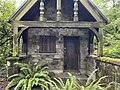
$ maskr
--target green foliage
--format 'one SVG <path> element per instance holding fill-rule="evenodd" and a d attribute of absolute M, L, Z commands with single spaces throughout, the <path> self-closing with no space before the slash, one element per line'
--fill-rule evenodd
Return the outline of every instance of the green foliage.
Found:
<path fill-rule="evenodd" d="M 75 76 L 71 75 L 73 74 L 68 73 L 69 77 L 67 80 L 64 80 L 60 78 L 54 78 L 52 81 L 51 79 L 48 74 L 49 74 L 47 70 L 46 72 L 47 67 L 45 67 L 38 71 L 38 69 L 39 65 L 35 64 L 34 66 L 30 66 L 27 64 L 16 63 L 15 65 L 17 65 L 20 69 L 20 73 L 16 74 L 13 75 L 8 78 L 11 80 L 10 82 L 5 89 L 5 90 L 9 90 L 14 87 L 14 90 L 32 90 L 32 87 L 37 86 L 41 86 L 39 87 L 43 90 L 108 90 L 108 89 L 111 85 L 113 83 L 111 83 L 106 86 L 103 84 L 101 84 L 101 80 L 102 80 L 107 77 L 106 76 L 102 77 L 98 80 L 93 80 L 93 78 L 97 70 L 93 71 L 89 77 L 85 86 L 82 86 Z"/>
<path fill-rule="evenodd" d="M 38 70 L 39 65 L 35 64 L 32 66 L 31 66 L 27 64 L 19 63 L 15 63 L 15 65 L 17 65 L 20 69 L 20 73 L 16 74 L 13 75 L 8 78 L 11 79 L 10 83 L 9 83 L 5 89 L 5 90 L 9 90 L 11 88 L 15 87 L 14 90 L 31 90 L 32 88 L 32 87 L 36 86 L 40 86 L 43 90 L 46 89 L 44 90 L 49 90 L 48 87 L 50 84 L 51 86 L 52 81 L 49 76 L 49 74 L 47 70 L 46 71 L 47 67 L 41 68 L 42 69 Z"/>
<path fill-rule="evenodd" d="M 105 76 L 102 77 L 98 80 L 93 80 L 93 78 L 97 70 L 94 70 L 91 74 L 87 80 L 87 82 L 85 86 L 86 87 L 82 86 L 83 87 L 79 90 L 108 90 L 108 88 L 110 88 L 112 83 L 108 84 L 106 87 L 101 85 L 104 85 L 102 84 L 101 84 L 101 80 L 105 79 L 107 77 Z"/>
<path fill-rule="evenodd" d="M 111 83 L 111 85 L 110 89 L 107 90 L 119 90 L 120 88 L 120 83 L 118 83 L 120 78 L 120 67 L 118 66 L 119 67 L 109 64 L 105 63 L 107 64 L 100 64 L 98 65 L 99 69 L 99 73 L 98 71 L 96 75 L 97 75 L 97 79 L 98 78 L 102 76 L 106 76 L 104 75 L 109 76 L 103 80 L 101 81 L 106 84 L 112 82 L 114 83 Z M 102 57 L 98 58 L 98 59 L 105 62 L 116 62 L 120 61 L 120 59 L 117 59 L 105 57 Z"/>
<path fill-rule="evenodd" d="M 59 84 L 57 86 L 56 84 L 50 88 L 53 90 L 79 90 L 80 85 L 79 84 L 76 78 L 76 77 L 69 73 L 68 72 L 69 77 L 66 81 L 66 83 L 63 79 L 59 78 L 54 78 L 55 82 Z"/>
<path fill-rule="evenodd" d="M 10 24 L 8 23 L 7 22 L 8 19 L 12 14 L 15 9 L 15 7 L 13 3 L 9 1 L 5 0 L 0 0 L 0 64 L 4 65 L 5 61 L 6 63 L 5 59 L 9 56 L 11 55 L 12 51 L 12 28 Z"/>
<path fill-rule="evenodd" d="M 104 50 L 104 56 L 114 58 L 120 58 L 120 41 L 118 40 L 114 42 L 113 43 L 112 45 L 114 46 L 108 47 L 105 49 Z"/>
<path fill-rule="evenodd" d="M 101 84 L 101 80 L 105 79 L 106 77 L 107 76 L 102 77 L 98 80 L 93 80 L 93 78 L 97 70 L 94 70 L 89 77 L 87 81 L 85 86 L 80 85 L 78 81 L 75 76 L 71 75 L 73 74 L 68 73 L 69 75 L 69 77 L 66 81 L 65 83 L 61 78 L 55 78 L 55 80 L 58 84 L 58 86 L 56 86 L 56 85 L 52 87 L 52 90 L 109 90 L 107 89 L 111 87 L 112 86 L 110 85 L 114 83 L 109 83 L 106 87 L 104 84 Z"/>
<path fill-rule="evenodd" d="M 104 44 L 105 48 L 104 52 L 104 56 L 115 58 L 120 58 L 120 45 L 119 47 L 120 39 L 120 0 L 92 0 L 99 8 L 107 18 L 109 22 L 109 24 L 107 24 L 104 28 Z"/>

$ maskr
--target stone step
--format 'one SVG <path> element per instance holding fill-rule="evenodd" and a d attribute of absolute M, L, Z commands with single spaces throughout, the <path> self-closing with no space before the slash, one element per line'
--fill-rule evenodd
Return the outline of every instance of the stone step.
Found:
<path fill-rule="evenodd" d="M 69 73 L 70 73 L 76 77 L 77 79 L 77 81 L 78 79 L 80 83 L 84 85 L 85 85 L 86 82 L 88 77 L 84 74 L 79 73 L 81 72 L 75 71 L 66 71 L 64 72 L 60 71 L 56 71 L 58 72 L 53 72 L 52 75 L 53 79 L 55 77 L 59 77 L 65 80 L 69 78 L 68 72 Z"/>

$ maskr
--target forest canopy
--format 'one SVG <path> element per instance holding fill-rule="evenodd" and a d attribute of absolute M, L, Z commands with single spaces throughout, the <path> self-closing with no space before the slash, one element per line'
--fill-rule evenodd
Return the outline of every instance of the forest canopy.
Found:
<path fill-rule="evenodd" d="M 120 0 L 92 0 L 102 12 L 102 13 L 107 17 L 109 24 L 107 24 L 104 28 L 104 56 L 107 56 L 116 58 L 120 58 Z"/>
<path fill-rule="evenodd" d="M 13 31 L 12 33 L 12 27 L 11 26 L 7 21 L 12 14 L 15 10 L 16 9 L 15 5 L 11 2 L 6 0 L 2 1 L 4 0 L 0 0 L 0 64 L 4 64 L 5 63 L 5 59 L 10 56 L 11 56 L 12 52 L 12 35 Z"/>

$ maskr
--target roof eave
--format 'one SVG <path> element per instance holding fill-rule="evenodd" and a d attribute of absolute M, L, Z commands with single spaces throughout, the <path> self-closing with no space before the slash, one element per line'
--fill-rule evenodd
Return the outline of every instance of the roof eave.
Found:
<path fill-rule="evenodd" d="M 20 11 L 24 9 L 24 8 L 27 4 L 28 2 L 29 4 L 30 0 L 25 0 L 18 8 L 7 21 L 9 23 L 13 21 L 20 12 Z"/>
<path fill-rule="evenodd" d="M 102 13 L 94 3 L 90 0 L 88 0 L 91 5 L 92 7 L 93 5 L 93 9 L 94 7 L 99 14 L 105 23 L 108 24 L 109 23 L 108 20 Z"/>

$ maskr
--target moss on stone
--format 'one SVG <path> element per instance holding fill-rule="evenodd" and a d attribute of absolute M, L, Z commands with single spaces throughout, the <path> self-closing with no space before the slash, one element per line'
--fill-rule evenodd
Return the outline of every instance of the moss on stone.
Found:
<path fill-rule="evenodd" d="M 107 57 L 97 57 L 96 60 L 107 62 L 116 62 L 120 63 L 120 59 L 113 58 Z"/>

